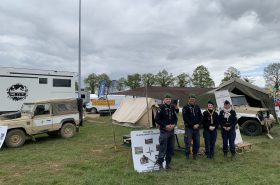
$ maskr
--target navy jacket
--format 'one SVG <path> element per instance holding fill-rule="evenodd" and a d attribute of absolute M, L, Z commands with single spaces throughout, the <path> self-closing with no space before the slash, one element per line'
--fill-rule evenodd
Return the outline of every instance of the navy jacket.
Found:
<path fill-rule="evenodd" d="M 210 125 L 211 126 L 214 126 L 216 130 L 218 128 L 219 124 L 219 117 L 218 113 L 214 110 L 213 110 L 214 112 L 212 116 L 213 122 L 213 124 L 211 124 L 211 116 L 207 110 L 203 112 L 203 115 L 202 124 L 204 128 L 204 130 L 209 130 Z"/>
<path fill-rule="evenodd" d="M 183 107 L 182 112 L 185 128 L 190 128 L 192 129 L 195 124 L 197 124 L 201 125 L 202 117 L 202 115 L 200 107 L 196 105 L 193 106 L 189 104 L 188 104 Z"/>
<path fill-rule="evenodd" d="M 156 123 L 159 125 L 161 130 L 165 130 L 166 126 L 170 124 L 175 125 L 177 125 L 177 121 L 178 121 L 174 106 L 169 105 L 165 104 L 161 104 L 163 105 L 160 105 L 155 118 Z"/>
<path fill-rule="evenodd" d="M 237 121 L 236 112 L 233 110 L 230 111 L 230 115 L 228 119 L 224 117 L 225 113 L 224 110 L 221 110 L 219 116 L 219 121 L 222 128 L 225 126 L 226 127 L 231 127 L 231 131 L 233 128 L 234 130 L 237 123 Z"/>

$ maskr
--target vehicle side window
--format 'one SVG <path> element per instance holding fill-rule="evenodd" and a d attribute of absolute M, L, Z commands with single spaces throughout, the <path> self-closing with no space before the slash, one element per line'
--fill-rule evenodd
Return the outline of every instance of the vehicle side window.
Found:
<path fill-rule="evenodd" d="M 46 115 L 50 114 L 50 105 L 48 104 L 38 104 L 36 107 L 34 114 L 35 115 Z"/>

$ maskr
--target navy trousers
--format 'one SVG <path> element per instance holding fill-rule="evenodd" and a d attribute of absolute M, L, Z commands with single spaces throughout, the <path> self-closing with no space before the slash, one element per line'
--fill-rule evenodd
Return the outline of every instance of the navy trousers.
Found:
<path fill-rule="evenodd" d="M 235 154 L 235 146 L 234 142 L 236 137 L 236 134 L 235 129 L 231 129 L 230 131 L 225 131 L 222 127 L 222 132 L 223 148 L 223 152 L 226 153 L 228 152 L 228 142 L 230 147 L 230 152 L 233 154 Z"/>
<path fill-rule="evenodd" d="M 209 131 L 211 130 L 204 130 L 203 134 L 204 138 L 205 148 L 205 153 L 207 156 L 207 158 L 212 158 L 214 154 L 216 140 L 217 138 L 217 130 Z"/>
<path fill-rule="evenodd" d="M 185 131 L 184 141 L 185 143 L 185 153 L 187 157 L 189 157 L 190 151 L 191 141 L 193 141 L 193 155 L 197 155 L 199 150 L 200 144 L 200 133 L 199 129 L 194 129 L 186 128 Z"/>
<path fill-rule="evenodd" d="M 172 157 L 172 156 L 174 152 L 175 138 L 174 131 L 170 132 L 164 131 L 165 130 L 160 130 L 159 143 L 160 145 L 158 159 L 158 163 L 162 164 L 165 158 L 166 164 L 170 164 Z"/>

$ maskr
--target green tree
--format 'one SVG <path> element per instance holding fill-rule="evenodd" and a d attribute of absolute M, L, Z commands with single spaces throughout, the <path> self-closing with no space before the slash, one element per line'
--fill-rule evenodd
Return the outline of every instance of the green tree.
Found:
<path fill-rule="evenodd" d="M 140 87 L 141 85 L 141 75 L 137 73 L 130 75 L 127 76 L 127 80 L 125 81 L 125 85 L 128 87 L 130 87 L 130 89 L 134 89 Z"/>
<path fill-rule="evenodd" d="M 151 86 L 155 85 L 156 81 L 155 75 L 154 75 L 151 73 L 146 73 L 148 74 L 143 74 L 142 77 L 142 82 L 143 86 Z"/>
<path fill-rule="evenodd" d="M 99 87 L 99 83 L 103 80 L 106 80 L 106 86 L 110 87 L 109 86 L 111 82 L 111 81 L 110 77 L 105 73 L 103 73 L 97 76 L 98 81 L 98 85 Z"/>
<path fill-rule="evenodd" d="M 198 66 L 194 71 L 192 77 L 192 84 L 196 87 L 207 88 L 214 87 L 215 85 L 214 81 L 211 79 L 210 74 L 210 73 L 206 67 L 202 65 Z"/>
<path fill-rule="evenodd" d="M 280 63 L 273 63 L 271 64 L 270 64 L 266 67 L 264 69 L 264 76 L 266 84 L 267 87 L 272 86 L 275 91 L 278 91 L 279 90 L 280 82 Z"/>
<path fill-rule="evenodd" d="M 191 84 L 191 79 L 189 75 L 185 73 L 181 73 L 183 74 L 179 74 L 176 78 L 176 85 L 180 87 L 185 87 L 189 86 L 190 88 Z"/>
<path fill-rule="evenodd" d="M 156 81 L 156 83 L 162 87 L 166 87 L 173 86 L 174 84 L 174 79 L 172 73 L 168 73 L 165 69 L 157 73 L 156 77 L 155 75 Z"/>
<path fill-rule="evenodd" d="M 126 86 L 125 84 L 126 80 L 124 77 L 121 77 L 121 78 L 117 80 L 116 87 L 117 91 L 124 91 Z"/>
<path fill-rule="evenodd" d="M 225 73 L 224 71 L 224 79 L 223 77 L 222 82 L 228 81 L 229 80 L 233 78 L 241 78 L 241 75 L 239 70 L 233 67 L 229 67 L 226 71 Z"/>
<path fill-rule="evenodd" d="M 93 73 L 89 75 L 88 76 L 84 81 L 87 86 L 87 88 L 85 88 L 91 91 L 91 93 L 95 93 L 97 89 L 99 86 L 101 80 L 106 80 L 107 84 L 107 86 L 109 85 L 111 81 L 109 77 L 106 73 L 103 73 L 99 75 L 97 75 L 94 73 Z"/>
<path fill-rule="evenodd" d="M 98 86 L 98 82 L 99 82 L 96 74 L 94 73 L 90 74 L 89 73 L 88 77 L 84 79 L 84 81 L 87 87 L 86 88 L 86 89 L 92 91 L 90 92 L 94 94 L 96 89 Z"/>

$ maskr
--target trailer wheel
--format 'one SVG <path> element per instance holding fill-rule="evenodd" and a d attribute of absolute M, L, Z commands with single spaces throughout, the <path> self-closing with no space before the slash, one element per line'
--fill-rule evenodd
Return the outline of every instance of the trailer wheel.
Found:
<path fill-rule="evenodd" d="M 97 109 L 95 108 L 91 108 L 90 111 L 92 114 L 96 114 L 97 113 Z"/>
<path fill-rule="evenodd" d="M 67 123 L 63 124 L 63 125 L 60 130 L 60 133 L 63 138 L 69 138 L 73 137 L 76 133 L 76 126 L 72 123 Z"/>
<path fill-rule="evenodd" d="M 6 146 L 10 148 L 14 148 L 22 146 L 25 142 L 26 140 L 26 136 L 24 132 L 25 131 L 23 131 L 19 129 L 16 129 L 8 131 L 7 135 L 6 136 L 5 142 Z"/>
<path fill-rule="evenodd" d="M 249 136 L 256 136 L 262 133 L 262 128 L 259 122 L 258 122 L 254 120 L 249 120 L 247 121 L 242 124 L 242 128 L 244 133 Z"/>

